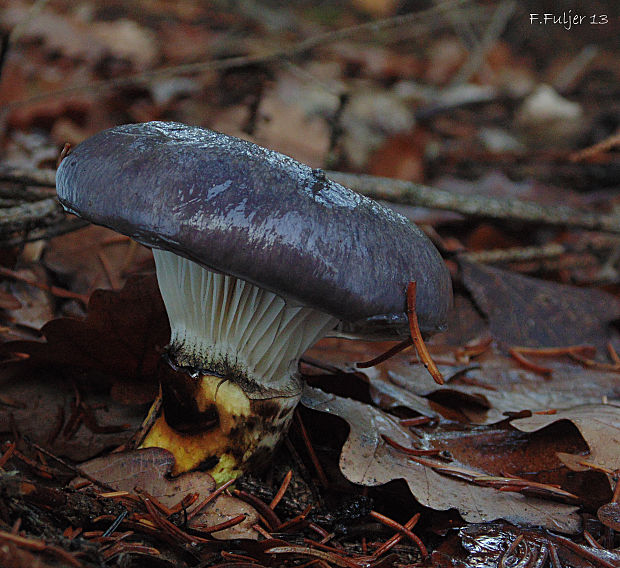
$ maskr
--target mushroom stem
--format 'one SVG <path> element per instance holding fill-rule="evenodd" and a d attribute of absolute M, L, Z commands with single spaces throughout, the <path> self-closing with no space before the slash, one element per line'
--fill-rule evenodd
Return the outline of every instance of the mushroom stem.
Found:
<path fill-rule="evenodd" d="M 305 350 L 337 324 L 337 318 L 307 307 L 291 306 L 280 296 L 237 278 L 213 272 L 189 260 L 167 251 L 154 250 L 158 279 L 171 325 L 171 339 L 160 375 L 162 394 L 162 412 L 145 437 L 142 447 L 155 446 L 167 448 L 176 456 L 175 474 L 197 468 L 209 470 L 220 482 L 239 475 L 248 463 L 265 462 L 287 428 L 301 394 L 301 383 L 297 369 L 299 358 Z"/>

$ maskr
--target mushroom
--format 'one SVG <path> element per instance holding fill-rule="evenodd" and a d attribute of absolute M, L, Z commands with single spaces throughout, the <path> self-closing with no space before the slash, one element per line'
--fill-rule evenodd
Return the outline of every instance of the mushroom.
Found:
<path fill-rule="evenodd" d="M 141 445 L 167 448 L 176 456 L 175 474 L 197 468 L 209 471 L 220 482 L 266 460 L 287 428 L 303 390 L 297 362 L 304 351 L 328 333 L 352 338 L 401 340 L 409 335 L 405 292 L 409 282 L 416 281 L 418 322 L 422 333 L 430 334 L 444 328 L 452 297 L 449 273 L 439 254 L 427 237 L 401 215 L 326 178 L 324 172 L 252 143 L 206 129 L 176 123 L 154 122 L 113 127 L 82 142 L 61 162 L 56 176 L 59 200 L 67 210 L 94 223 L 114 229 L 153 249 L 158 281 L 171 326 L 171 337 L 160 372 L 162 404 Z"/>

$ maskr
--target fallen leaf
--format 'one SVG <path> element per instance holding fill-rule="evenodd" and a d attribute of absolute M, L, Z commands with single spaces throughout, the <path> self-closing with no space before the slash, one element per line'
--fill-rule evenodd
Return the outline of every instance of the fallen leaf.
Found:
<path fill-rule="evenodd" d="M 620 316 L 620 302 L 612 295 L 596 290 L 584 289 L 528 277 L 460 259 L 463 282 L 473 296 L 475 301 L 488 317 L 492 336 L 508 346 L 543 347 L 563 347 L 572 345 L 591 344 L 604 351 L 610 338 L 609 323 Z"/>
<path fill-rule="evenodd" d="M 118 491 L 135 492 L 136 487 L 154 497 L 167 507 L 173 507 L 189 494 L 198 493 L 200 497 L 186 510 L 190 519 L 189 526 L 195 528 L 214 526 L 243 514 L 246 518 L 241 523 L 230 528 L 212 533 L 215 538 L 223 539 L 240 538 L 257 538 L 258 534 L 252 527 L 258 520 L 258 514 L 250 505 L 234 497 L 222 494 L 195 516 L 191 512 L 216 489 L 215 481 L 208 473 L 196 471 L 183 474 L 176 477 L 169 477 L 174 463 L 174 456 L 169 451 L 159 448 L 147 448 L 126 452 L 109 454 L 89 461 L 80 465 L 81 470 Z M 74 486 L 84 480 L 79 477 L 72 482 Z"/>
<path fill-rule="evenodd" d="M 460 369 L 460 374 L 455 372 L 460 367 L 441 366 L 442 371 L 447 373 L 446 384 L 438 387 L 420 364 L 413 364 L 401 357 L 382 363 L 380 374 L 370 374 L 369 379 L 374 388 L 381 390 L 388 388 L 377 384 L 381 381 L 389 383 L 395 397 L 406 401 L 410 395 L 435 398 L 439 394 L 444 398 L 452 393 L 457 394 L 483 407 L 483 412 L 467 416 L 476 423 L 489 424 L 503 420 L 508 413 L 518 413 L 524 411 L 538 412 L 542 411 L 568 409 L 584 404 L 598 404 L 604 397 L 612 401 L 620 399 L 617 384 L 618 377 L 617 373 L 589 370 L 575 364 L 546 360 L 544 364 L 552 370 L 551 378 L 545 378 L 533 372 L 520 368 L 509 358 L 493 351 L 478 359 L 475 365 Z"/>
<path fill-rule="evenodd" d="M 156 498 L 165 506 L 172 507 L 182 500 L 185 495 L 192 492 L 200 493 L 203 497 L 213 492 L 217 484 L 207 472 L 193 472 L 173 478 L 168 477 L 176 459 L 172 453 L 162 448 L 147 448 L 127 452 L 113 453 L 90 460 L 80 465 L 80 469 L 87 474 L 119 491 L 134 492 L 134 488 L 138 487 Z M 83 479 L 79 478 L 72 481 L 73 485 L 79 484 Z"/>
<path fill-rule="evenodd" d="M 44 265 L 56 275 L 69 289 L 81 293 L 89 293 L 98 288 L 106 289 L 120 287 L 125 281 L 126 273 L 150 260 L 152 256 L 150 250 L 111 230 L 100 226 L 90 225 L 82 229 L 51 239 L 46 248 L 43 259 Z"/>
<path fill-rule="evenodd" d="M 533 201 L 542 205 L 554 206 L 560 203 L 578 208 L 584 208 L 584 198 L 577 191 L 542 183 L 535 180 L 523 180 L 515 181 L 502 172 L 494 169 L 474 181 L 466 180 L 449 176 L 445 176 L 435 181 L 433 185 L 438 188 L 462 195 L 478 195 L 496 198 L 511 198 L 526 201 Z"/>
<path fill-rule="evenodd" d="M 576 532 L 581 523 L 575 513 L 576 507 L 480 486 L 438 473 L 431 467 L 410 459 L 405 453 L 397 451 L 384 441 L 382 434 L 404 447 L 411 447 L 411 435 L 396 419 L 380 410 L 360 402 L 331 395 L 319 390 L 306 387 L 301 402 L 308 408 L 338 416 L 346 420 L 350 427 L 350 433 L 341 453 L 340 468 L 345 477 L 353 483 L 370 486 L 381 485 L 395 479 L 404 479 L 415 497 L 421 504 L 437 510 L 456 508 L 467 522 L 485 522 L 500 518 L 513 522 L 546 526 L 562 532 Z M 471 467 L 467 471 L 485 475 L 484 471 Z M 460 466 L 445 464 L 457 470 Z"/>
<path fill-rule="evenodd" d="M 49 9 L 33 15 L 29 14 L 32 8 L 20 5 L 15 5 L 5 9 L 2 18 L 3 24 L 12 28 L 24 22 L 28 23 L 22 31 L 22 41 L 42 41 L 46 50 L 51 53 L 58 54 L 77 60 L 84 60 L 92 64 L 98 63 L 107 55 L 126 59 L 133 63 L 136 69 L 142 69 L 154 63 L 157 55 L 157 45 L 152 32 L 139 26 L 136 22 L 126 19 L 118 19 L 112 22 L 103 21 L 87 22 L 70 15 L 57 13 Z"/>
<path fill-rule="evenodd" d="M 75 382 L 41 368 L 16 374 L 4 369 L 0 378 L 0 389 L 3 399 L 0 409 L 0 433 L 3 439 L 12 439 L 16 430 L 21 436 L 26 436 L 55 454 L 77 461 L 88 459 L 108 449 L 116 447 L 126 441 L 142 422 L 146 410 L 143 405 L 123 405 L 111 400 L 107 390 L 101 388 L 102 382 L 91 376 L 89 380 L 83 377 L 75 377 Z M 92 428 L 81 418 L 76 421 L 77 416 L 81 415 L 75 407 L 76 397 L 76 386 L 79 390 L 82 402 L 86 405 L 88 414 L 100 428 Z"/>
<path fill-rule="evenodd" d="M 426 146 L 429 142 L 429 134 L 418 128 L 413 134 L 398 134 L 386 140 L 370 157 L 368 161 L 368 170 L 369 174 L 381 177 L 388 177 L 420 183 L 425 182 L 425 152 Z"/>
<path fill-rule="evenodd" d="M 566 466 L 575 471 L 585 471 L 589 469 L 587 465 L 583 465 L 583 461 L 612 471 L 620 470 L 620 402 L 617 404 L 592 404 L 579 406 L 562 410 L 552 415 L 534 415 L 530 417 L 513 420 L 512 423 L 515 427 L 524 432 L 531 432 L 541 429 L 554 422 L 562 420 L 569 420 L 577 427 L 590 448 L 590 455 L 573 455 L 559 452 L 558 456 Z M 610 477 L 610 482 L 613 488 L 615 483 Z"/>
<path fill-rule="evenodd" d="M 99 374 L 107 374 L 118 379 L 115 383 L 119 399 L 125 402 L 144 403 L 153 399 L 157 391 L 156 373 L 161 353 L 169 338 L 169 325 L 155 276 L 131 278 L 122 290 L 117 292 L 98 290 L 93 293 L 89 302 L 88 315 L 85 319 L 62 318 L 50 321 L 41 330 L 47 342 L 23 341 L 8 342 L 1 346 L 1 353 L 21 353 L 29 356 L 28 362 L 35 366 L 53 366 L 95 371 Z M 126 382 L 140 383 L 140 389 L 126 389 Z M 125 400 L 123 394 L 130 391 L 140 399 Z"/>
<path fill-rule="evenodd" d="M 102 42 L 107 52 L 117 58 L 127 60 L 133 63 L 136 69 L 142 69 L 150 67 L 155 63 L 158 55 L 158 45 L 154 33 L 150 30 L 141 26 L 133 20 L 122 18 L 112 21 L 100 21 L 90 27 L 93 36 Z"/>
<path fill-rule="evenodd" d="M 410 107 L 395 94 L 389 91 L 368 89 L 360 89 L 353 93 L 343 110 L 341 119 L 343 128 L 342 143 L 344 152 L 349 162 L 358 168 L 363 167 L 366 163 L 371 153 L 381 145 L 387 136 L 410 131 L 416 122 Z"/>
<path fill-rule="evenodd" d="M 7 312 L 12 324 L 27 327 L 33 330 L 38 330 L 47 322 L 53 318 L 54 308 L 50 294 L 38 288 L 18 280 L 13 280 L 2 284 L 9 290 L 3 294 L 17 301 L 17 306 L 10 307 L 6 305 L 2 306 Z M 45 273 L 40 265 L 33 265 L 31 269 L 24 269 L 17 271 L 19 275 L 27 278 L 33 281 L 45 283 Z"/>

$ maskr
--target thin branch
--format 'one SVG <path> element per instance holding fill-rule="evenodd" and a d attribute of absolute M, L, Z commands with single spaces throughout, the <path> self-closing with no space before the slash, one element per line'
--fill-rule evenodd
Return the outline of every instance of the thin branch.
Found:
<path fill-rule="evenodd" d="M 603 154 L 615 148 L 620 148 L 620 130 L 613 135 L 594 145 L 574 153 L 570 155 L 570 160 L 573 162 L 585 161 L 599 157 Z"/>
<path fill-rule="evenodd" d="M 482 39 L 475 47 L 468 60 L 461 68 L 452 82 L 452 84 L 459 84 L 467 82 L 480 68 L 483 64 L 488 51 L 494 46 L 506 27 L 516 8 L 517 4 L 514 0 L 503 0 L 499 5 L 493 14 Z"/>
<path fill-rule="evenodd" d="M 614 233 L 620 233 L 620 216 L 584 212 L 563 205 L 549 206 L 513 199 L 500 199 L 478 195 L 462 195 L 412 182 L 366 175 L 328 171 L 329 178 L 367 196 L 391 202 L 454 211 L 462 214 L 501 220 L 506 220 L 576 228 Z"/>
<path fill-rule="evenodd" d="M 540 246 L 520 247 L 514 247 L 503 249 L 496 249 L 459 253 L 459 258 L 463 258 L 469 261 L 488 264 L 500 263 L 519 262 L 544 259 L 559 257 L 568 252 L 567 247 L 558 243 L 549 243 Z"/>
<path fill-rule="evenodd" d="M 55 198 L 50 198 L 32 203 L 25 203 L 9 208 L 0 209 L 0 233 L 5 234 L 12 232 L 23 230 L 27 230 L 43 223 L 48 225 L 59 218 L 62 214 L 62 209 L 58 202 Z"/>
<path fill-rule="evenodd" d="M 0 164 L 0 181 L 13 183 L 55 188 L 55 170 L 49 169 L 23 168 Z"/>
<path fill-rule="evenodd" d="M 16 236 L 12 235 L 5 239 L 0 237 L 0 247 L 7 247 L 20 246 L 26 243 L 41 240 L 47 240 L 88 226 L 89 222 L 75 217 L 71 218 L 68 217 L 54 222 L 52 224 L 44 226 L 31 230 L 24 234 Z"/>

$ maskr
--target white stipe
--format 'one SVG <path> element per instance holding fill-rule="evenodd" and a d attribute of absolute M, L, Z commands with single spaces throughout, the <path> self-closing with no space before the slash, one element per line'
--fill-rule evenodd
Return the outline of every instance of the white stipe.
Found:
<path fill-rule="evenodd" d="M 237 278 L 210 271 L 191 261 L 170 252 L 153 249 L 158 280 L 171 326 L 171 347 L 180 365 L 197 366 L 205 370 L 223 365 L 241 371 L 249 378 L 266 387 L 285 391 L 292 387 L 290 379 L 296 375 L 298 361 L 303 352 L 334 327 L 339 321 L 332 316 L 308 307 L 290 306 L 280 296 Z"/>

